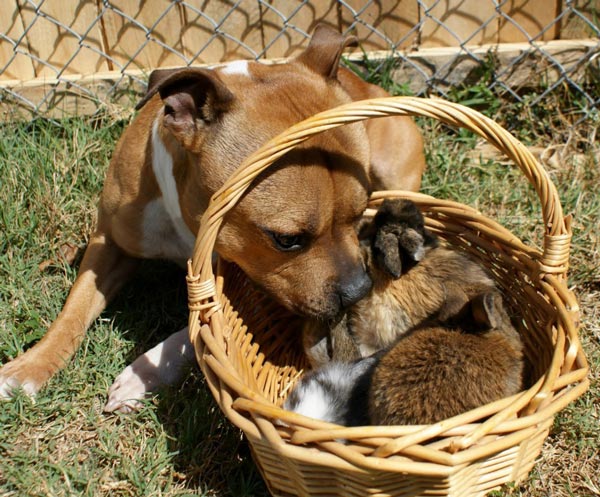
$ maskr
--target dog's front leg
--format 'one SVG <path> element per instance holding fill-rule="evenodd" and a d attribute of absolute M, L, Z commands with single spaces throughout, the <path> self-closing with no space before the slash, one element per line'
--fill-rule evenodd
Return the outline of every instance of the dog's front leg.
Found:
<path fill-rule="evenodd" d="M 80 345 L 87 329 L 113 296 L 121 287 L 135 268 L 137 260 L 127 255 L 104 233 L 96 232 L 91 238 L 82 261 L 78 275 L 62 310 L 45 335 L 37 344 L 20 356 L 0 368 L 0 397 L 8 398 L 12 396 L 14 390 L 20 387 L 30 396 L 38 392 L 45 382 L 67 363 Z"/>
<path fill-rule="evenodd" d="M 140 401 L 163 386 L 176 384 L 180 383 L 188 365 L 193 364 L 194 354 L 194 349 L 189 339 L 189 334 L 187 326 L 157 345 L 136 359 L 131 365 L 127 366 L 117 378 L 109 390 L 109 398 L 104 408 L 106 412 L 120 411 L 126 413 L 139 409 L 142 405 Z"/>

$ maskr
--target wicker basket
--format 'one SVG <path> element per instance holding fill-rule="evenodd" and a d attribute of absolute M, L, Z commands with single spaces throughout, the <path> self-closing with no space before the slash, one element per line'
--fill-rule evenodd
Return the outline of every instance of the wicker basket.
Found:
<path fill-rule="evenodd" d="M 274 496 L 481 496 L 504 483 L 523 479 L 530 471 L 553 422 L 553 416 L 587 389 L 587 363 L 578 338 L 579 308 L 566 283 L 571 234 L 569 217 L 564 219 L 556 188 L 528 150 L 504 129 L 476 111 L 441 100 L 397 97 L 356 102 L 318 114 L 292 127 L 262 147 L 244 163 L 213 198 L 202 220 L 188 276 L 191 339 L 209 386 L 225 415 L 247 435 L 256 463 Z M 465 205 L 409 192 L 378 192 L 372 196 L 372 208 L 386 197 L 411 198 L 424 212 L 427 226 L 450 245 L 470 253 L 485 265 L 505 292 L 512 308 L 522 316 L 520 328 L 530 366 L 531 386 L 523 392 L 432 425 L 345 428 L 311 419 L 280 408 L 285 398 L 306 365 L 299 339 L 298 321 L 256 289 L 236 267 L 220 261 L 214 275 L 211 255 L 223 216 L 235 204 L 257 175 L 290 149 L 318 133 L 347 123 L 389 115 L 425 116 L 474 131 L 507 155 L 521 170 L 541 199 L 544 234 L 543 250 L 528 246 L 500 225 Z"/>

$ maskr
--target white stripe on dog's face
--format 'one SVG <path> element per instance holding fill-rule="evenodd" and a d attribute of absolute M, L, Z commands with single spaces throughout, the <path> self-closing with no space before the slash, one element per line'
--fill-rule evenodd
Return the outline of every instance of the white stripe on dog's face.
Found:
<path fill-rule="evenodd" d="M 152 158 L 152 167 L 162 196 L 148 203 L 144 211 L 142 249 L 146 257 L 162 257 L 175 260 L 186 259 L 191 256 L 195 242 L 195 238 L 185 223 L 182 216 L 177 187 L 173 173 L 173 158 L 166 148 L 158 132 L 158 118 L 153 125 L 152 136 L 153 153 Z"/>
<path fill-rule="evenodd" d="M 248 61 L 242 60 L 234 61 L 227 64 L 220 68 L 220 71 L 224 74 L 235 75 L 250 76 L 249 70 Z"/>

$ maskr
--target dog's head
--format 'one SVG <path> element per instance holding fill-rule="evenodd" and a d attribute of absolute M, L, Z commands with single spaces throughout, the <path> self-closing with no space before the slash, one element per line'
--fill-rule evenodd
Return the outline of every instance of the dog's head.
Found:
<path fill-rule="evenodd" d="M 217 251 L 222 257 L 239 265 L 249 277 L 290 309 L 301 314 L 321 318 L 331 317 L 366 294 L 371 285 L 361 257 L 355 226 L 366 206 L 369 188 L 369 147 L 364 125 L 359 123 L 338 128 L 315 137 L 285 156 L 260 176 L 234 208 L 227 214 L 217 241 Z M 350 101 L 336 77 L 342 50 L 357 40 L 344 37 L 330 28 L 319 26 L 307 49 L 297 58 L 285 64 L 269 65 L 250 62 L 240 62 L 212 70 L 194 69 L 155 71 L 150 78 L 148 94 L 140 106 L 159 93 L 162 103 L 161 132 L 167 133 L 179 143 L 182 155 L 196 158 L 191 164 L 194 169 L 186 172 L 185 209 L 191 209 L 193 216 L 183 211 L 184 218 L 193 217 L 195 223 L 206 207 L 210 196 L 219 188 L 246 157 L 268 140 L 294 124 L 314 114 Z"/>
<path fill-rule="evenodd" d="M 385 274 L 397 279 L 422 259 L 430 248 L 436 247 L 438 243 L 437 238 L 425 228 L 423 216 L 414 203 L 403 199 L 386 199 L 379 208 L 371 224 L 367 226 L 363 235 L 370 241 L 371 257 L 372 264 Z"/>

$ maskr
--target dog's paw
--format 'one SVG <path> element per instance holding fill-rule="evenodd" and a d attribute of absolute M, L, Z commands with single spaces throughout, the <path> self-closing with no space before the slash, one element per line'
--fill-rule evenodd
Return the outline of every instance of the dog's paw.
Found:
<path fill-rule="evenodd" d="M 194 357 L 193 348 L 189 342 L 188 329 L 184 328 L 139 357 L 120 374 L 110 388 L 108 401 L 104 408 L 105 412 L 119 412 L 128 413 L 141 409 L 143 400 L 163 386 L 176 384 L 181 381 L 185 370 L 185 366 L 191 363 Z"/>
<path fill-rule="evenodd" d="M 30 397 L 33 397 L 38 391 L 40 387 L 29 381 L 20 382 L 19 380 L 13 377 L 2 374 L 0 377 L 0 399 L 10 399 L 14 397 L 17 391 L 21 390 Z"/>
<path fill-rule="evenodd" d="M 141 401 L 153 392 L 161 384 L 157 374 L 150 369 L 157 369 L 154 367 L 144 367 L 137 362 L 144 358 L 143 355 L 131 365 L 127 366 L 115 380 L 108 392 L 108 400 L 104 408 L 104 412 L 113 412 L 130 413 L 139 410 L 143 405 Z"/>
<path fill-rule="evenodd" d="M 18 390 L 22 390 L 27 395 L 33 397 L 41 388 L 50 375 L 46 372 L 44 367 L 37 366 L 31 363 L 28 359 L 27 354 L 23 354 L 0 368 L 0 399 L 9 399 L 13 397 Z"/>

